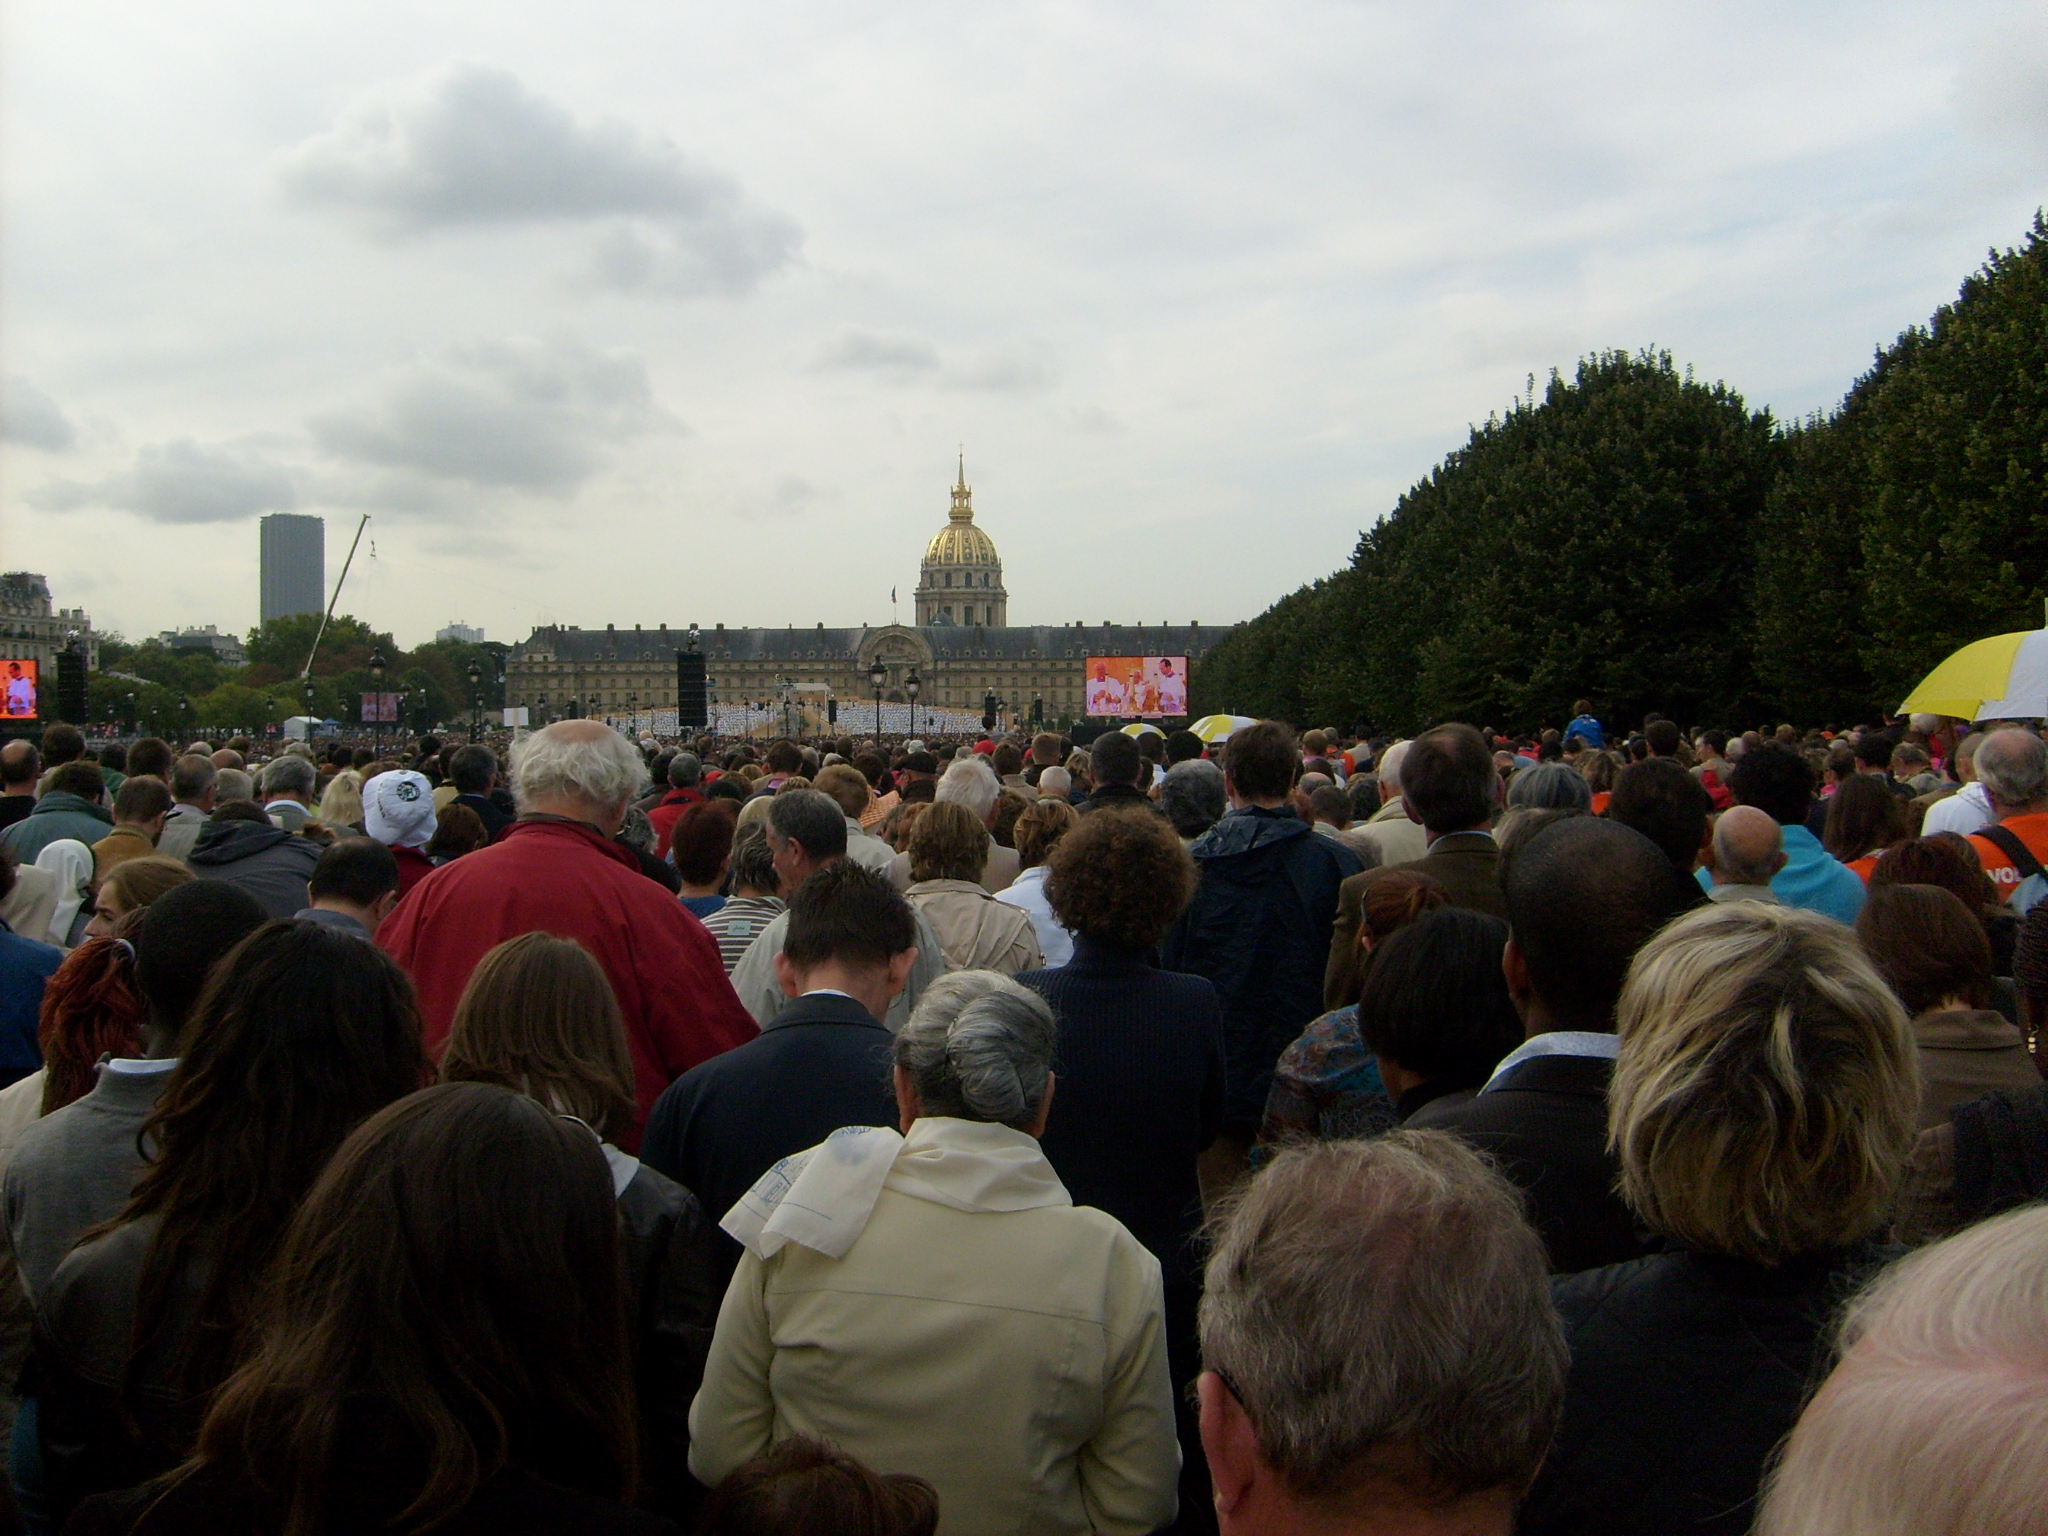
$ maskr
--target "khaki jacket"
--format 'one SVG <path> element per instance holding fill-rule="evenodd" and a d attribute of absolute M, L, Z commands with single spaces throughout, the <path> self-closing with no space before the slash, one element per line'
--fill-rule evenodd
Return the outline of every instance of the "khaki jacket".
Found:
<path fill-rule="evenodd" d="M 999 900 L 974 882 L 959 880 L 931 880 L 912 885 L 904 894 L 915 910 L 923 916 L 938 939 L 948 970 L 988 969 L 1008 975 L 1041 968 L 1044 959 L 1028 912 Z"/>
<path fill-rule="evenodd" d="M 1912 1021 L 1923 1081 L 1919 1130 L 1946 1124 L 1953 1108 L 1996 1090 L 2030 1088 L 2038 1085 L 2042 1078 L 2027 1050 L 2023 1033 L 1997 1013 L 1985 1009 L 1924 1013 Z"/>
<path fill-rule="evenodd" d="M 1169 1524 L 1176 1512 L 1179 1461 L 1165 1343 L 1161 1275 L 1157 1259 L 1105 1212 L 1071 1205 L 1040 1153 L 1035 1158 L 1058 1203 L 1002 1210 L 997 1169 L 977 1188 L 974 1155 L 1030 1139 L 1006 1127 L 929 1117 L 913 1125 L 903 1155 L 942 1150 L 964 1175 L 926 1199 L 885 1185 L 860 1235 L 839 1260 L 791 1243 L 765 1261 L 746 1253 L 724 1298 L 701 1389 L 691 1409 L 691 1471 L 708 1485 L 792 1434 L 825 1438 L 878 1470 L 924 1476 L 938 1489 L 941 1536 L 1138 1536 Z"/>

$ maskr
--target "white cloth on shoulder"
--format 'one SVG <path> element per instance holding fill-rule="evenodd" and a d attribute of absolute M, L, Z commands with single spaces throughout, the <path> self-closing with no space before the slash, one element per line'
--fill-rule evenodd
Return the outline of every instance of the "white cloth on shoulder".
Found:
<path fill-rule="evenodd" d="M 792 1241 L 835 1260 L 846 1255 L 865 1228 L 883 1188 L 965 1212 L 1011 1212 L 1073 1203 L 1033 1136 L 1002 1125 L 929 1115 L 916 1121 L 907 1137 L 882 1127 L 856 1126 L 837 1129 L 819 1146 L 778 1161 L 725 1215 L 720 1227 L 763 1261 Z"/>

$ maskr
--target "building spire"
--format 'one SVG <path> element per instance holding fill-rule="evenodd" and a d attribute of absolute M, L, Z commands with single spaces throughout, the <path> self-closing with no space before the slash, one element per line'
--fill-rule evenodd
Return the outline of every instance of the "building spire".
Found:
<path fill-rule="evenodd" d="M 950 516 L 954 521 L 972 522 L 971 489 L 967 484 L 964 475 L 964 446 L 959 458 L 959 475 L 957 483 L 952 492 L 952 505 Z"/>

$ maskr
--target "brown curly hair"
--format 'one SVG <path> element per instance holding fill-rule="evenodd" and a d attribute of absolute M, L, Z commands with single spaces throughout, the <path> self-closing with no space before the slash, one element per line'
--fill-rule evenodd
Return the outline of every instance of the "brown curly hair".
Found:
<path fill-rule="evenodd" d="M 1047 898 L 1059 923 L 1078 934 L 1124 950 L 1149 950 L 1160 941 L 1192 897 L 1196 881 L 1195 866 L 1168 823 L 1147 807 L 1124 810 L 1098 810 L 1082 818 L 1057 844 L 1048 860 Z"/>
<path fill-rule="evenodd" d="M 1079 820 L 1078 811 L 1064 799 L 1042 798 L 1032 803 L 1019 817 L 1014 828 L 1014 845 L 1019 855 L 1021 869 L 1030 869 L 1046 862 L 1057 845 Z"/>
<path fill-rule="evenodd" d="M 952 802 L 934 802 L 916 820 L 908 837 L 912 882 L 942 879 L 979 881 L 987 863 L 989 836 L 980 819 L 964 806 Z"/>

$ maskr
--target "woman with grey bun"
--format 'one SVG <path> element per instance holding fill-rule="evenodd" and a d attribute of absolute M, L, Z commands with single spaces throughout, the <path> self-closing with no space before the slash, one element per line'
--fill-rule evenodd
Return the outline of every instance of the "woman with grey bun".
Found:
<path fill-rule="evenodd" d="M 929 986 L 894 1045 L 894 1080 L 902 1131 L 851 1126 L 769 1171 L 721 1224 L 747 1250 L 727 1292 L 691 1420 L 691 1471 L 709 1486 L 792 1434 L 824 1438 L 869 1465 L 925 1478 L 939 1491 L 941 1531 L 1143 1534 L 1173 1520 L 1179 1467 L 1157 1260 L 1111 1216 L 1074 1204 L 1037 1144 L 1054 1107 L 1056 1019 L 1044 998 L 997 972 L 954 971 Z"/>

